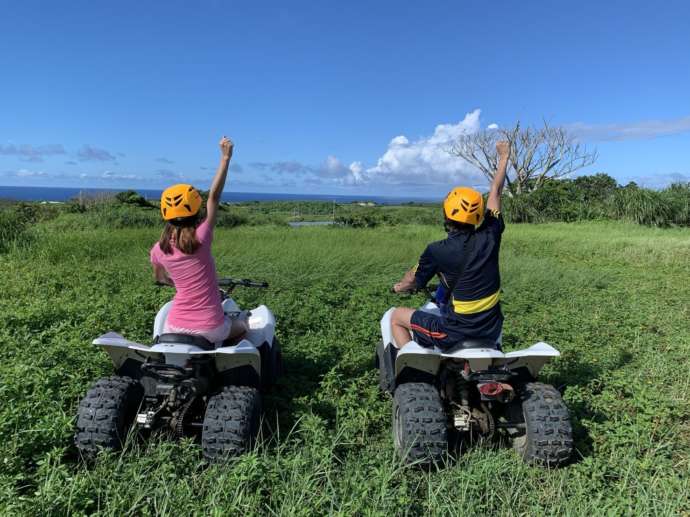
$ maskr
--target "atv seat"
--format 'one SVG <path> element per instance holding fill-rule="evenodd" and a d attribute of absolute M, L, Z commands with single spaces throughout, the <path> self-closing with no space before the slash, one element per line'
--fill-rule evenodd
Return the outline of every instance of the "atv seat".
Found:
<path fill-rule="evenodd" d="M 185 344 L 195 346 L 205 350 L 215 350 L 215 345 L 202 336 L 178 333 L 165 333 L 159 335 L 156 340 L 156 343 Z"/>
<path fill-rule="evenodd" d="M 478 338 L 480 339 L 473 338 L 475 339 L 464 339 L 458 342 L 444 352 L 448 353 L 452 353 L 468 349 L 488 348 L 491 349 L 500 350 L 500 344 L 495 341 L 497 340 Z"/>

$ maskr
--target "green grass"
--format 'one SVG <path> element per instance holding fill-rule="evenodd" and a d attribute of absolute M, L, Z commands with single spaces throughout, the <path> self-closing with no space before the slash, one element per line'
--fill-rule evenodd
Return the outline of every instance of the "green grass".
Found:
<path fill-rule="evenodd" d="M 214 249 L 220 274 L 269 280 L 270 291 L 236 290 L 236 298 L 244 306 L 265 302 L 275 312 L 289 372 L 266 398 L 265 444 L 230 465 L 206 467 L 196 443 L 161 440 L 130 444 L 123 453 L 104 455 L 89 468 L 77 461 L 70 443 L 77 403 L 94 380 L 113 372 L 107 356 L 89 344 L 93 337 L 113 329 L 134 340 L 148 341 L 155 312 L 173 293 L 152 286 L 147 251 L 159 232 L 155 229 L 61 231 L 41 223 L 31 230 L 29 245 L 19 243 L 0 256 L 0 315 L 0 514 L 239 514 L 243 515 L 378 514 L 618 515 L 623 514 L 674 515 L 690 512 L 690 314 L 690 230 L 659 230 L 621 223 L 508 225 L 502 251 L 506 347 L 513 349 L 544 339 L 564 354 L 544 369 L 543 379 L 560 387 L 572 412 L 578 452 L 573 465 L 554 472 L 524 465 L 509 448 L 482 446 L 465 453 L 444 470 L 432 474 L 401 466 L 394 454 L 390 432 L 390 401 L 378 392 L 373 360 L 380 316 L 390 305 L 420 305 L 422 295 L 401 299 L 387 292 L 390 284 L 415 262 L 425 243 L 443 236 L 439 228 L 427 226 L 380 227 L 375 229 L 250 227 L 217 230 Z"/>

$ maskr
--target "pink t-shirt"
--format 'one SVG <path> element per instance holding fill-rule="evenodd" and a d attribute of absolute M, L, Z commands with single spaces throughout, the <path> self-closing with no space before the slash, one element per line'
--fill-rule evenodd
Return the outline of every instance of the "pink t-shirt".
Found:
<path fill-rule="evenodd" d="M 201 245 L 194 254 L 188 255 L 183 253 L 173 245 L 173 254 L 167 255 L 163 253 L 158 242 L 152 248 L 150 254 L 151 264 L 163 266 L 174 283 L 176 291 L 173 301 L 173 305 L 168 315 L 167 324 L 173 326 L 196 330 L 210 330 L 223 324 L 224 318 L 218 286 L 215 265 L 211 252 L 211 245 L 213 238 L 213 229 L 205 220 L 196 229 L 196 235 Z"/>

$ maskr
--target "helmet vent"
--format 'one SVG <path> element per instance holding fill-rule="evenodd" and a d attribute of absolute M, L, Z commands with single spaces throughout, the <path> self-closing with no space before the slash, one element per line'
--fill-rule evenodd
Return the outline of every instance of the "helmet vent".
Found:
<path fill-rule="evenodd" d="M 457 208 L 453 210 L 451 214 L 451 215 L 455 215 L 458 211 L 459 213 L 459 208 L 458 210 Z"/>
<path fill-rule="evenodd" d="M 183 206 L 190 212 L 192 212 L 192 210 L 189 204 L 184 204 Z"/>

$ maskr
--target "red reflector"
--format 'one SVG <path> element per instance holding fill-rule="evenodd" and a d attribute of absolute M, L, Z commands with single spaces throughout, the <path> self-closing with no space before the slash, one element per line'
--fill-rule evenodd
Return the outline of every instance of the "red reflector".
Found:
<path fill-rule="evenodd" d="M 480 393 L 488 397 L 494 397 L 500 395 L 504 390 L 502 383 L 494 382 L 487 382 L 489 383 L 480 384 L 478 387 Z"/>

